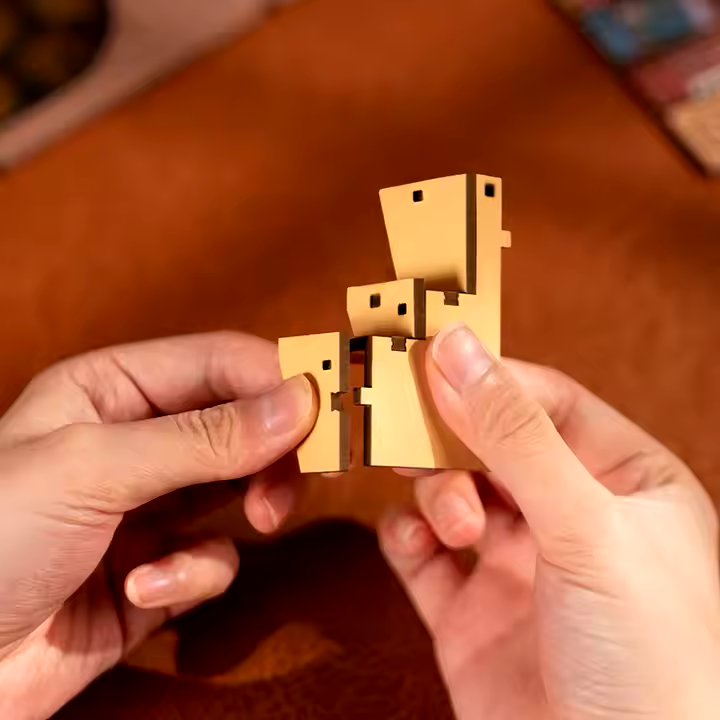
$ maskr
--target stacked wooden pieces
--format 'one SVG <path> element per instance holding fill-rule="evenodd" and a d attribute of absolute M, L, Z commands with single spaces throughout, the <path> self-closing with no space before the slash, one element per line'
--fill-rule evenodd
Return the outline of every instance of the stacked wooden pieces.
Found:
<path fill-rule="evenodd" d="M 332 472 L 348 470 L 350 456 L 347 408 L 342 402 L 349 366 L 350 342 L 355 353 L 363 353 L 365 384 L 354 392 L 354 403 L 365 408 L 363 464 L 370 466 L 479 470 L 483 467 L 438 416 L 427 386 L 425 371 L 427 342 L 445 325 L 460 322 L 467 324 L 496 355 L 500 352 L 501 318 L 501 250 L 510 246 L 510 234 L 502 229 L 502 187 L 500 179 L 475 175 L 461 175 L 382 190 L 380 195 L 397 281 L 348 288 L 347 309 L 355 339 L 349 342 L 338 333 L 280 340 L 281 368 L 285 378 L 304 372 L 312 379 L 319 394 L 320 414 L 314 430 L 298 451 L 301 472 Z M 339 368 L 332 361 L 341 357 L 347 364 Z"/>

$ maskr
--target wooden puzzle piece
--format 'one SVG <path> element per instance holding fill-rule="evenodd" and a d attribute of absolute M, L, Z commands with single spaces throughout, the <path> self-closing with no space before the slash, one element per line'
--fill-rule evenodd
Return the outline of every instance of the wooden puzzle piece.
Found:
<path fill-rule="evenodd" d="M 409 340 L 404 338 L 372 337 L 367 339 L 366 361 L 366 386 L 355 390 L 355 403 L 365 407 L 365 442 L 364 457 L 365 465 L 430 469 L 462 469 L 483 471 L 484 466 L 447 426 L 437 413 L 427 385 L 425 369 L 425 352 L 428 345 L 427 341 Z"/>
<path fill-rule="evenodd" d="M 502 186 L 500 179 L 478 178 L 477 217 L 477 262 L 476 275 L 477 279 L 476 300 L 465 302 L 474 310 L 468 313 L 471 321 L 462 318 L 494 354 L 499 357 L 501 352 L 501 311 L 502 249 L 511 247 L 511 234 L 502 229 Z"/>
<path fill-rule="evenodd" d="M 437 179 L 381 190 L 380 197 L 397 279 L 424 278 L 427 290 L 450 291 L 474 294 L 482 292 L 488 297 L 499 284 L 499 248 L 509 246 L 511 236 L 502 229 L 502 183 L 499 178 L 470 174 Z"/>
<path fill-rule="evenodd" d="M 397 336 L 421 339 L 425 337 L 425 293 L 423 280 L 407 279 L 385 283 L 347 288 L 347 309 L 354 336 L 369 336 L 374 335 Z"/>
<path fill-rule="evenodd" d="M 312 431 L 297 451 L 301 473 L 344 472 L 349 469 L 350 457 L 349 417 L 341 402 L 341 395 L 349 391 L 349 342 L 342 332 L 279 339 L 279 350 L 281 370 L 284 380 L 304 373 L 314 385 L 319 404 L 318 419 Z"/>
<path fill-rule="evenodd" d="M 429 289 L 465 292 L 473 292 L 475 288 L 475 250 L 473 246 L 475 233 L 469 225 L 469 209 L 473 204 L 474 193 L 469 186 L 475 176 L 460 175 L 386 189 L 379 192 L 397 279 L 424 278 Z"/>
<path fill-rule="evenodd" d="M 428 338 L 433 337 L 445 326 L 459 322 L 464 322 L 483 342 L 497 357 L 500 353 L 500 300 L 499 295 L 493 302 L 483 296 L 449 292 L 427 291 L 426 296 L 426 329 Z"/>

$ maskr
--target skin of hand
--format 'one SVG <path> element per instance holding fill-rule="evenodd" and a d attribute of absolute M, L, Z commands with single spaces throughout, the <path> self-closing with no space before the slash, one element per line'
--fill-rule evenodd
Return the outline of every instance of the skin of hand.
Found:
<path fill-rule="evenodd" d="M 573 381 L 558 372 L 526 364 L 494 359 L 466 326 L 450 326 L 434 339 L 427 360 L 428 381 L 441 416 L 489 469 L 487 478 L 477 480 L 459 471 L 417 478 L 418 512 L 399 512 L 384 521 L 380 534 L 384 552 L 434 639 L 438 659 L 458 717 L 463 720 L 507 718 L 581 720 L 702 720 L 720 717 L 720 593 L 718 588 L 717 515 L 699 482 L 683 463 L 653 438 Z"/>
<path fill-rule="evenodd" d="M 311 384 L 302 376 L 282 383 L 275 344 L 232 332 L 148 342 L 95 352 L 58 365 L 36 378 L 0 422 L 0 717 L 9 720 L 35 720 L 47 718 L 167 620 L 225 591 L 234 579 L 240 562 L 234 544 L 227 538 L 178 539 L 157 519 L 145 526 L 133 510 L 185 486 L 242 478 L 261 470 L 296 446 L 311 429 L 317 412 Z M 292 494 L 287 485 L 267 480 L 251 480 L 244 504 L 249 519 L 261 532 L 273 531 L 291 510 Z"/>

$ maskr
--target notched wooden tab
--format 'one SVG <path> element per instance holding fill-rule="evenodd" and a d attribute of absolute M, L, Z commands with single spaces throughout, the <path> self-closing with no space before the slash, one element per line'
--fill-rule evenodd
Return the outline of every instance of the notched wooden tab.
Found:
<path fill-rule="evenodd" d="M 355 406 L 370 406 L 372 403 L 372 388 L 368 387 L 360 387 L 358 388 L 354 388 L 353 393 L 353 401 Z"/>
<path fill-rule="evenodd" d="M 407 339 L 403 337 L 392 337 L 392 342 L 391 347 L 393 352 L 407 352 Z"/>
<path fill-rule="evenodd" d="M 349 340 L 349 351 L 351 354 L 359 352 L 365 352 L 367 348 L 369 339 L 367 335 L 362 337 L 355 337 Z"/>

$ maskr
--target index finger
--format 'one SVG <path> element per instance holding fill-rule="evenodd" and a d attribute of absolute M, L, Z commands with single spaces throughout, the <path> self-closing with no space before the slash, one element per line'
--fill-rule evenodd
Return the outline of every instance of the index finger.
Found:
<path fill-rule="evenodd" d="M 531 397 L 542 406 L 565 442 L 592 476 L 615 494 L 624 495 L 659 485 L 668 480 L 682 478 L 686 473 L 680 471 L 681 461 L 659 442 L 633 422 L 571 378 L 556 370 L 520 361 L 504 359 L 503 363 Z"/>
<path fill-rule="evenodd" d="M 276 345 L 266 340 L 237 332 L 218 332 L 142 342 L 94 351 L 60 363 L 41 374 L 34 380 L 0 422 L 0 435 L 6 443 L 40 436 L 73 423 L 112 423 L 133 421 L 216 405 L 262 394 L 278 386 L 282 381 Z"/>

